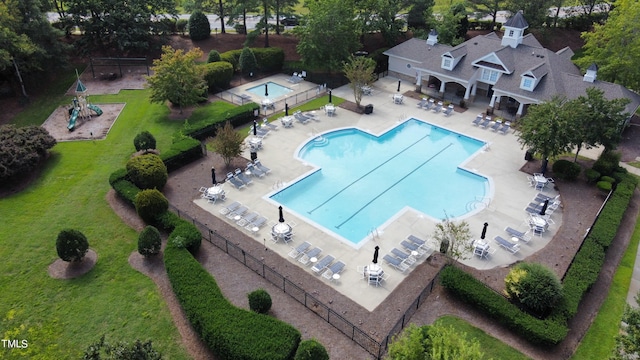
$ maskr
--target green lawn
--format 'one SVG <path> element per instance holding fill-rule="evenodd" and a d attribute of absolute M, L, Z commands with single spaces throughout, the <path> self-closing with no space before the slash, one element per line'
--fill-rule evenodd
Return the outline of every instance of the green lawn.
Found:
<path fill-rule="evenodd" d="M 466 333 L 468 339 L 477 340 L 479 343 L 484 355 L 483 359 L 493 359 L 497 360 L 501 359 L 518 360 L 525 360 L 529 358 L 517 350 L 509 346 L 497 339 L 489 335 L 482 330 L 475 327 L 463 320 L 454 316 L 443 316 L 436 320 L 437 323 L 455 328 L 457 331 Z"/>
<path fill-rule="evenodd" d="M 123 91 L 120 95 L 92 96 L 92 103 L 123 102 L 127 104 L 106 140 L 69 142 L 56 145 L 40 176 L 22 192 L 0 200 L 0 212 L 3 224 L 0 228 L 0 289 L 0 314 L 2 322 L 3 339 L 27 339 L 29 346 L 22 350 L 1 350 L 1 358 L 77 359 L 88 345 L 105 335 L 109 341 L 153 340 L 154 346 L 171 359 L 188 359 L 166 305 L 153 282 L 130 267 L 127 260 L 132 251 L 136 250 L 137 233 L 125 225 L 112 211 L 104 198 L 109 189 L 108 175 L 123 166 L 133 151 L 133 137 L 142 130 L 149 130 L 157 139 L 159 148 L 167 148 L 171 140 L 171 135 L 182 123 L 167 121 L 166 107 L 148 104 L 148 91 Z M 56 259 L 55 240 L 59 231 L 66 227 L 78 229 L 86 235 L 92 248 L 98 253 L 97 265 L 91 272 L 75 280 L 58 280 L 48 277 L 47 268 Z M 44 97 L 16 119 L 16 125 L 41 124 L 58 104 L 67 104 L 71 99 L 54 95 Z"/>

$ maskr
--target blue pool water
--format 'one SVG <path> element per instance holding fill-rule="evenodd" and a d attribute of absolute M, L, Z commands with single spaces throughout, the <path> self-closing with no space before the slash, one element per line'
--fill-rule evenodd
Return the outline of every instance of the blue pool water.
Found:
<path fill-rule="evenodd" d="M 265 97 L 271 99 L 279 98 L 293 92 L 293 90 L 287 87 L 278 84 L 274 82 L 269 81 L 269 82 L 258 85 L 247 89 L 247 91 L 253 94 L 261 97 Z M 265 84 L 267 84 L 268 96 L 265 96 Z"/>
<path fill-rule="evenodd" d="M 322 141 L 314 139 L 303 146 L 297 155 L 303 160 L 320 168 L 316 171 L 271 196 L 271 198 L 299 216 L 304 217 L 355 244 L 365 239 L 371 230 L 380 226 L 406 206 L 410 207 L 436 219 L 459 217 L 474 210 L 472 203 L 481 197 L 485 197 L 488 191 L 488 179 L 457 167 L 484 146 L 484 142 L 412 118 L 378 137 L 356 129 L 345 129 L 323 134 Z"/>

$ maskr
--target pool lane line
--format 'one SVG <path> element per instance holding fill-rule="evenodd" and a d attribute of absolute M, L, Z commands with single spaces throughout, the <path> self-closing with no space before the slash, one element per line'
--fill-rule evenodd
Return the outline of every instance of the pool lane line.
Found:
<path fill-rule="evenodd" d="M 352 182 L 336 193 L 330 197 L 325 201 L 311 210 L 306 212 L 309 214 L 313 213 L 316 210 L 323 206 L 344 191 L 371 173 L 395 158 L 412 147 L 426 138 L 430 136 L 430 131 L 429 133 L 408 146 L 404 149 L 399 152 L 382 163 L 363 175 Z"/>
<path fill-rule="evenodd" d="M 349 221 L 364 209 L 377 199 L 406 178 L 433 159 L 439 155 L 454 144 L 452 143 L 449 144 L 414 169 L 394 183 L 388 187 L 383 191 L 373 198 L 348 218 L 340 224 L 334 227 L 339 228 L 343 225 Z"/>

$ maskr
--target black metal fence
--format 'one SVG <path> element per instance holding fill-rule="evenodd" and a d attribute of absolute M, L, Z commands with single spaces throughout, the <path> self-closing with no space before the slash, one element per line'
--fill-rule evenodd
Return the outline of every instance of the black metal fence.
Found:
<path fill-rule="evenodd" d="M 439 276 L 432 279 L 407 309 L 382 342 L 378 341 L 370 336 L 366 332 L 355 325 L 315 297 L 289 280 L 283 275 L 266 265 L 259 259 L 189 215 L 170 205 L 170 210 L 174 211 L 178 216 L 192 222 L 200 231 L 203 235 L 203 239 L 214 245 L 277 287 L 337 329 L 369 353 L 380 359 L 387 349 L 389 343 L 394 335 L 400 332 L 424 302 L 433 289 Z"/>
<path fill-rule="evenodd" d="M 268 106 L 261 106 L 261 115 L 271 115 L 277 112 L 285 110 L 285 103 L 289 106 L 294 106 L 325 95 L 328 93 L 327 88 L 322 85 L 317 85 L 317 86 L 302 92 L 291 95 L 279 100 L 271 102 Z M 253 101 L 249 96 L 242 94 L 236 94 L 229 91 L 224 91 L 216 94 L 217 97 L 230 103 L 242 105 Z"/>

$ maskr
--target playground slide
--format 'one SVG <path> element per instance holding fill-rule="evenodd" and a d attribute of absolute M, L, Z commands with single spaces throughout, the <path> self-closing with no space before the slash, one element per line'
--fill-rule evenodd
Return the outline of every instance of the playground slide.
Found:
<path fill-rule="evenodd" d="M 75 127 L 76 122 L 79 112 L 77 109 L 73 109 L 73 110 L 69 119 L 69 122 L 68 127 L 69 131 L 73 131 Z"/>
<path fill-rule="evenodd" d="M 104 112 L 97 106 L 92 104 L 88 104 L 87 107 L 88 108 L 96 113 L 97 116 L 99 116 Z"/>

